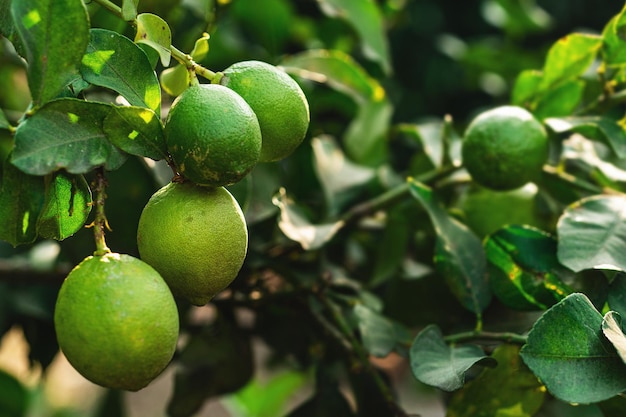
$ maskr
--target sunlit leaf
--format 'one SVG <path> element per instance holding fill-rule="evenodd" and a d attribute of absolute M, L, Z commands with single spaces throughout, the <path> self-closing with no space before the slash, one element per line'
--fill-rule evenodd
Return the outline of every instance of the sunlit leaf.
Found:
<path fill-rule="evenodd" d="M 346 223 L 340 220 L 334 222 L 319 224 L 314 224 L 307 219 L 295 203 L 287 197 L 285 189 L 281 189 L 272 201 L 280 210 L 279 227 L 284 234 L 289 238 L 300 243 L 304 250 L 314 250 L 321 247 L 330 240 Z"/>
<path fill-rule="evenodd" d="M 18 126 L 15 137 L 15 148 L 11 158 L 12 163 L 25 172 L 35 175 L 44 175 L 63 168 L 69 172 L 77 174 L 86 173 L 99 166 L 112 170 L 118 168 L 126 159 L 126 155 L 107 140 L 103 127 L 104 120 L 111 110 L 112 106 L 75 99 L 59 99 L 46 104 Z"/>
<path fill-rule="evenodd" d="M 160 78 L 161 85 L 168 94 L 172 96 L 178 96 L 189 86 L 190 78 L 189 72 L 187 68 L 181 64 L 176 65 L 166 69 L 161 73 Z M 205 33 L 202 37 L 196 40 L 194 48 L 190 54 L 195 61 L 198 62 L 202 60 L 207 54 L 209 50 L 209 42 L 208 44 L 209 35 Z"/>
<path fill-rule="evenodd" d="M 65 0 L 21 0 L 11 2 L 11 12 L 18 33 L 26 50 L 26 59 L 28 63 L 28 82 L 32 98 L 35 105 L 41 105 L 58 96 L 61 92 L 77 75 L 77 69 L 83 55 L 88 42 L 89 19 L 83 1 Z M 68 36 L 68 28 L 71 28 L 71 36 Z"/>
<path fill-rule="evenodd" d="M 91 191 L 83 175 L 71 175 L 63 171 L 59 171 L 46 178 L 45 202 L 37 223 L 37 232 L 41 237 L 59 240 L 65 239 L 73 235 L 84 225 L 91 210 Z"/>
<path fill-rule="evenodd" d="M 602 43 L 602 38 L 596 35 L 578 33 L 574 33 L 566 36 L 555 42 L 548 52 L 543 69 L 543 77 L 541 83 L 542 88 L 547 88 L 572 79 L 581 75 L 587 70 L 595 58 Z"/>
<path fill-rule="evenodd" d="M 602 49 L 602 56 L 607 65 L 614 66 L 626 64 L 626 44 L 623 37 L 624 29 L 626 25 L 626 6 L 622 11 L 609 21 L 604 28 L 602 35 L 603 42 Z"/>
<path fill-rule="evenodd" d="M 584 294 L 576 293 L 567 297 L 551 308 L 535 323 L 528 336 L 527 344 L 523 346 L 520 354 L 527 365 L 544 383 L 551 394 L 564 401 L 586 404 L 605 400 L 626 390 L 626 366 L 602 332 L 602 316 Z"/>
<path fill-rule="evenodd" d="M 622 319 L 619 313 L 610 310 L 604 317 L 602 323 L 602 329 L 604 334 L 607 338 L 614 346 L 622 361 L 626 363 L 626 336 L 624 333 L 622 325 Z"/>
<path fill-rule="evenodd" d="M 577 272 L 582 270 L 595 268 L 602 269 L 626 270 L 626 261 L 623 249 L 626 245 L 626 197 L 618 195 L 599 195 L 585 198 L 567 207 L 560 219 L 557 226 L 559 239 L 558 250 L 558 258 L 564 265 Z"/>
<path fill-rule="evenodd" d="M 161 101 L 159 82 L 144 51 L 126 37 L 115 32 L 103 29 L 91 29 L 90 34 L 90 41 L 85 55 L 82 60 L 81 73 L 85 80 L 92 84 L 109 88 L 119 93 L 132 105 L 148 108 L 159 114 Z"/>
<path fill-rule="evenodd" d="M 465 308 L 480 316 L 483 310 L 489 305 L 492 295 L 487 278 L 486 269 L 486 259 L 481 240 L 465 226 L 449 215 L 443 206 L 437 200 L 431 189 L 423 184 L 410 180 L 410 186 L 411 194 L 426 208 L 437 233 L 437 238 L 435 250 L 435 261 L 436 265 L 452 292 Z"/>
<path fill-rule="evenodd" d="M 135 19 L 137 15 L 137 7 L 139 3 L 139 0 L 123 0 L 121 9 L 122 13 L 122 18 L 127 21 L 131 21 Z"/>
<path fill-rule="evenodd" d="M 447 409 L 446 417 L 467 417 L 471 415 L 477 417 L 504 416 L 513 417 L 533 417 L 542 405 L 547 393 L 536 377 L 523 363 L 519 355 L 519 346 L 508 344 L 502 344 L 496 348 L 491 356 L 497 363 L 497 367 L 484 369 L 478 377 L 468 383 L 460 390 L 453 394 Z M 469 410 L 477 410 L 473 413 L 468 413 Z"/>
<path fill-rule="evenodd" d="M 138 15 L 136 19 L 137 25 L 137 31 L 134 42 L 147 44 L 158 52 L 163 66 L 169 66 L 171 55 L 171 43 L 172 37 L 169 25 L 160 17 L 156 15 L 148 13 L 143 13 Z"/>
<path fill-rule="evenodd" d="M 466 372 L 472 367 L 477 364 L 488 366 L 495 366 L 496 361 L 485 354 L 483 350 L 476 345 L 467 344 L 465 345 L 449 346 L 444 340 L 440 329 L 434 325 L 429 325 L 418 334 L 414 340 L 410 350 L 411 369 L 416 379 L 428 385 L 434 386 L 446 391 L 455 391 L 464 385 Z"/>
<path fill-rule="evenodd" d="M 376 2 L 372 0 L 357 1 L 349 0 L 319 0 L 318 3 L 323 11 L 329 16 L 343 19 L 349 22 L 355 29 L 361 39 L 364 54 L 371 59 L 379 63 L 385 72 L 390 72 L 391 68 L 387 39 L 384 27 L 384 23 L 382 14 Z"/>
<path fill-rule="evenodd" d="M 146 108 L 138 107 L 121 107 L 117 106 L 112 108 L 104 120 L 103 127 L 105 133 L 107 137 L 113 144 L 129 154 L 146 157 L 156 160 L 166 159 L 167 155 L 167 151 L 162 124 L 158 115 Z"/>

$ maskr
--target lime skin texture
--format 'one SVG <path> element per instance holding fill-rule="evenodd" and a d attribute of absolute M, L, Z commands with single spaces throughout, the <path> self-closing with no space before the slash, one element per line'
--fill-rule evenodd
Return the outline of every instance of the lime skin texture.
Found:
<path fill-rule="evenodd" d="M 150 199 L 144 208 L 139 221 L 137 239 L 139 252 L 142 259 L 154 267 L 163 277 L 170 287 L 174 295 L 181 297 L 195 305 L 204 305 L 233 281 L 241 268 L 246 257 L 248 241 L 248 230 L 242 210 L 230 192 L 223 187 L 211 188 L 198 186 L 190 182 L 179 183 L 171 182 L 156 192 Z"/>
<path fill-rule="evenodd" d="M 217 187 L 236 183 L 248 174 L 258 161 L 261 150 L 261 132 L 257 118 L 254 112 L 244 99 L 232 90 L 217 84 L 201 84 L 188 88 L 174 100 L 166 118 L 164 131 L 168 150 L 180 174 L 199 185 Z"/>
<path fill-rule="evenodd" d="M 89 256 L 76 266 L 65 279 L 58 295 L 54 316 L 55 327 L 59 346 L 71 365 L 88 380 L 107 388 L 137 391 L 145 387 L 167 367 L 175 351 L 179 333 L 179 319 L 177 307 L 171 292 L 161 276 L 149 265 L 129 255 L 112 253 L 99 256 Z"/>
<path fill-rule="evenodd" d="M 537 180 L 548 157 L 549 147 L 548 135 L 542 124 L 527 110 L 517 106 L 501 106 L 482 113 L 472 120 L 466 130 L 462 144 L 463 164 L 476 183 L 497 191 L 504 191 L 518 188 L 529 182 Z"/>

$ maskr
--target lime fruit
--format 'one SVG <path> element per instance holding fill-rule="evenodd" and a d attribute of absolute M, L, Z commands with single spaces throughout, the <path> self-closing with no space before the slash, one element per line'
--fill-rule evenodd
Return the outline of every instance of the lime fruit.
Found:
<path fill-rule="evenodd" d="M 511 190 L 537 179 L 548 156 L 548 139 L 546 131 L 540 122 L 534 118 L 532 114 L 523 108 L 515 106 L 501 106 L 482 113 L 472 120 L 466 130 L 462 144 L 462 151 L 463 163 L 475 182 L 493 190 Z"/>
<path fill-rule="evenodd" d="M 166 118 L 164 130 L 168 149 L 180 174 L 199 185 L 216 187 L 236 183 L 249 173 L 258 161 L 261 149 L 261 132 L 256 115 L 247 103 L 231 89 L 215 84 L 202 84 L 189 87 L 174 100 Z"/>
<path fill-rule="evenodd" d="M 129 255 L 110 253 L 104 255 L 87 257 L 72 270 L 62 284 L 55 307 L 54 320 L 57 337 L 60 348 L 72 366 L 87 379 L 104 387 L 136 391 L 146 386 L 165 369 L 174 354 L 179 332 L 179 319 L 177 307 L 171 292 L 161 276 L 149 265 Z"/>
<path fill-rule="evenodd" d="M 222 187 L 213 188 L 201 187 L 189 182 L 180 183 L 172 182 L 155 192 L 144 208 L 139 221 L 137 238 L 139 252 L 143 260 L 153 266 L 163 277 L 175 295 L 183 297 L 194 305 L 204 305 L 219 292 L 228 286 L 236 277 L 243 264 L 247 252 L 248 236 L 247 227 L 241 208 L 228 190 Z"/>
<path fill-rule="evenodd" d="M 268 162 L 280 160 L 292 153 L 302 142 L 308 129 L 310 118 L 309 108 L 307 100 L 299 85 L 285 72 L 270 64 L 258 61 L 243 61 L 234 64 L 224 70 L 220 83 L 238 93 L 251 107 L 257 116 L 260 126 L 262 135 L 261 162 Z"/>

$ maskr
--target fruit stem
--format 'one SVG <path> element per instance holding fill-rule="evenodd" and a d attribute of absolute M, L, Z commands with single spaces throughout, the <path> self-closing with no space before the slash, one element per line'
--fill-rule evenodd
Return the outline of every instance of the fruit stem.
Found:
<path fill-rule="evenodd" d="M 96 171 L 95 187 L 96 197 L 94 202 L 95 206 L 95 219 L 91 226 L 94 228 L 94 236 L 96 248 L 93 256 L 100 256 L 111 252 L 106 243 L 105 238 L 105 229 L 111 230 L 108 223 L 105 213 L 105 205 L 106 195 L 105 191 L 107 184 L 103 167 L 99 167 Z"/>

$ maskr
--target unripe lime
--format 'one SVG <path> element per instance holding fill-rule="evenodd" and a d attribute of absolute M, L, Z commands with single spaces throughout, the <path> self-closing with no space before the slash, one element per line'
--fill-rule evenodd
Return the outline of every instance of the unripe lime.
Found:
<path fill-rule="evenodd" d="M 159 274 L 147 264 L 129 255 L 110 253 L 100 256 L 89 256 L 73 269 L 62 284 L 55 307 L 54 321 L 59 346 L 68 360 L 77 371 L 92 382 L 110 388 L 136 391 L 148 385 L 169 363 L 175 351 L 179 329 L 178 311 L 173 297 L 168 287 Z"/>
<path fill-rule="evenodd" d="M 249 173 L 258 161 L 261 149 L 261 133 L 256 115 L 247 103 L 232 90 L 216 84 L 203 84 L 187 88 L 173 103 L 165 122 L 165 134 L 167 146 L 177 168 L 184 177 L 199 185 L 216 187 L 236 183 Z"/>
<path fill-rule="evenodd" d="M 531 181 L 537 179 L 548 156 L 548 139 L 546 131 L 540 122 L 534 118 L 532 114 L 523 108 L 515 106 L 502 106 L 484 112 L 477 116 L 467 127 L 462 144 L 462 153 L 464 165 L 476 183 L 495 190 L 509 190 L 518 188 Z"/>
<path fill-rule="evenodd" d="M 248 235 L 247 228 L 241 208 L 229 192 L 223 187 L 214 188 L 200 187 L 189 182 L 181 183 L 172 182 L 159 190 L 152 196 L 144 208 L 139 222 L 137 238 L 139 251 L 142 259 L 151 265 L 162 275 L 174 294 L 185 298 L 195 305 L 204 305 L 219 292 L 228 286 L 236 277 L 243 264 L 247 251 Z"/>
<path fill-rule="evenodd" d="M 293 152 L 303 140 L 308 129 L 310 117 L 308 102 L 299 85 L 285 72 L 270 64 L 258 61 L 243 61 L 233 64 L 224 71 L 220 83 L 238 93 L 251 107 L 259 120 L 262 136 L 261 162 L 277 161 L 284 158 Z"/>

